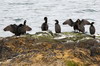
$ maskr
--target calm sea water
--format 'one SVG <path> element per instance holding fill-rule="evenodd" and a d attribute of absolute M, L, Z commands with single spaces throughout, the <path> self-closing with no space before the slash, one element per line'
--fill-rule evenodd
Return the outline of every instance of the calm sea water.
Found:
<path fill-rule="evenodd" d="M 27 25 L 29 25 L 32 29 L 33 30 L 27 33 L 34 34 L 36 32 L 37 32 L 41 31 L 40 26 L 41 28 L 41 24 L 45 21 L 42 19 L 46 16 L 48 17 L 49 29 L 50 31 L 51 29 L 54 33 L 54 27 L 55 21 L 53 20 L 57 19 L 59 20 L 62 30 L 62 32 L 69 32 L 73 31 L 73 28 L 69 27 L 71 26 L 66 25 L 62 25 L 62 23 L 66 20 L 70 18 L 74 20 L 75 22 L 77 18 L 82 19 L 86 19 L 91 22 L 95 22 L 94 26 L 96 27 L 96 34 L 100 34 L 100 0 L 0 0 L 0 37 L 3 37 L 12 36 L 13 34 L 9 32 L 4 32 L 3 29 L 5 27 L 8 25 L 13 24 L 18 24 L 23 23 L 24 20 L 27 20 Z M 89 26 L 86 26 L 86 30 L 89 34 Z"/>

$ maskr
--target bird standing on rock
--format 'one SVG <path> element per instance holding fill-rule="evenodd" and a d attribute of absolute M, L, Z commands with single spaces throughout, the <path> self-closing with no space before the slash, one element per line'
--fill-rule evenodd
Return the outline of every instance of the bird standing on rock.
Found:
<path fill-rule="evenodd" d="M 59 21 L 58 20 L 54 20 L 56 21 L 55 26 L 55 32 L 57 33 L 61 33 L 61 28 L 59 24 Z"/>
<path fill-rule="evenodd" d="M 63 24 L 63 25 L 67 24 L 72 27 L 73 27 L 74 31 L 78 30 L 80 32 L 84 33 L 85 31 L 85 27 L 83 26 L 88 25 L 90 25 L 90 22 L 84 19 L 80 20 L 81 19 L 77 19 L 76 22 L 73 22 L 72 19 L 70 19 L 66 20 Z"/>
<path fill-rule="evenodd" d="M 26 25 L 26 21 L 25 19 L 24 24 L 20 24 L 18 27 L 18 31 L 19 35 L 21 35 L 26 34 L 26 31 L 31 31 L 32 30 L 31 27 L 30 27 Z"/>
<path fill-rule="evenodd" d="M 75 21 L 74 23 L 72 19 L 70 19 L 66 20 L 63 24 L 64 25 L 68 24 L 69 26 L 73 27 L 74 31 L 78 30 L 78 25 L 80 24 L 78 24 L 80 21 L 80 19 L 77 19 L 76 23 Z"/>
<path fill-rule="evenodd" d="M 7 31 L 9 31 L 13 33 L 17 36 L 19 36 L 27 33 L 25 32 L 28 31 L 33 30 L 28 26 L 26 25 L 26 21 L 25 19 L 24 24 L 17 25 L 15 24 L 11 25 L 13 24 L 9 25 L 2 30 Z"/>
<path fill-rule="evenodd" d="M 92 22 L 89 29 L 91 35 L 95 34 L 95 28 L 93 24 L 95 23 L 93 22 Z"/>
<path fill-rule="evenodd" d="M 85 33 L 85 27 L 83 26 L 88 25 L 90 25 L 90 22 L 84 19 L 83 19 L 79 22 L 78 27 L 79 32 Z"/>
<path fill-rule="evenodd" d="M 74 31 L 77 31 L 75 30 L 80 31 L 79 29 L 79 25 L 81 21 L 80 19 L 77 19 L 75 23 L 74 21 L 74 25 L 73 27 Z"/>
<path fill-rule="evenodd" d="M 47 25 L 48 18 L 46 17 L 44 17 L 45 22 L 43 23 L 41 27 L 42 31 L 47 31 L 48 29 L 48 23 Z"/>

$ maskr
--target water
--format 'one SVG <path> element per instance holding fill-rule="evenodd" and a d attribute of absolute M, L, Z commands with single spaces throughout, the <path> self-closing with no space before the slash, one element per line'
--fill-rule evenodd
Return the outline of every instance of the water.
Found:
<path fill-rule="evenodd" d="M 78 18 L 81 19 L 86 19 L 91 22 L 93 21 L 95 22 L 94 26 L 96 27 L 96 34 L 100 34 L 100 30 L 99 32 L 100 26 L 100 0 L 0 0 L 0 31 L 1 29 L 0 33 L 0 37 L 3 37 L 12 36 L 13 34 L 9 32 L 4 32 L 3 29 L 5 27 L 8 25 L 16 23 L 17 24 L 23 23 L 24 20 L 27 20 L 27 26 L 28 24 L 31 28 L 32 26 L 32 31 L 31 31 L 27 33 L 34 34 L 36 32 L 37 32 L 41 31 L 40 26 L 41 28 L 41 24 L 45 21 L 42 19 L 46 16 L 48 17 L 49 29 L 50 31 L 51 29 L 54 33 L 54 27 L 55 21 L 53 20 L 57 19 L 59 20 L 62 30 L 62 32 L 69 32 L 73 31 L 73 28 L 69 27 L 71 26 L 66 25 L 62 25 L 62 23 L 66 20 L 70 18 L 74 20 L 74 21 L 78 19 Z M 89 26 L 86 26 L 86 31 L 89 32 Z"/>

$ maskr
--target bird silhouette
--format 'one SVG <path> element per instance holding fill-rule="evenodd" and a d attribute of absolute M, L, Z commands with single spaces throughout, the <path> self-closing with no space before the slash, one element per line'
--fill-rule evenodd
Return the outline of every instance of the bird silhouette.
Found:
<path fill-rule="evenodd" d="M 55 26 L 55 32 L 57 33 L 61 33 L 61 28 L 59 24 L 59 21 L 58 20 L 54 20 L 56 21 Z"/>
<path fill-rule="evenodd" d="M 94 25 L 93 26 L 94 22 L 92 22 L 89 29 L 91 35 L 95 34 L 95 30 L 96 32 Z"/>
<path fill-rule="evenodd" d="M 42 31 L 47 31 L 48 29 L 48 23 L 47 25 L 48 18 L 46 17 L 44 17 L 45 22 L 43 23 L 41 27 Z"/>
<path fill-rule="evenodd" d="M 76 31 L 76 30 L 80 32 L 85 33 L 85 27 L 83 26 L 88 25 L 90 25 L 90 22 L 84 19 L 80 20 L 81 19 L 77 19 L 76 22 L 73 22 L 72 19 L 70 19 L 66 20 L 63 24 L 64 25 L 68 24 L 69 26 L 73 27 L 74 31 Z"/>
<path fill-rule="evenodd" d="M 20 24 L 20 25 L 13 24 L 9 25 L 2 30 L 7 31 L 9 31 L 17 36 L 19 36 L 27 33 L 25 32 L 28 31 L 33 30 L 28 26 L 26 25 L 26 21 L 25 19 L 24 24 Z"/>

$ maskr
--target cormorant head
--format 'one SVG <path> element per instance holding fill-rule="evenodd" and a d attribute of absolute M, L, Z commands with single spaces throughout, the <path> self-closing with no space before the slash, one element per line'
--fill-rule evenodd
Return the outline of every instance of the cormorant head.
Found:
<path fill-rule="evenodd" d="M 56 21 L 56 25 L 57 24 L 60 22 L 58 20 L 54 20 Z"/>
<path fill-rule="evenodd" d="M 47 20 L 47 17 L 44 17 L 44 20 Z"/>
<path fill-rule="evenodd" d="M 94 23 L 93 21 L 90 25 L 92 26 Z"/>
<path fill-rule="evenodd" d="M 24 25 L 26 25 L 26 19 L 24 22 Z"/>
<path fill-rule="evenodd" d="M 94 22 L 90 23 L 93 24 L 94 24 Z"/>

